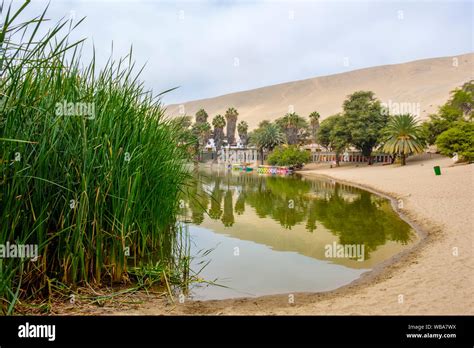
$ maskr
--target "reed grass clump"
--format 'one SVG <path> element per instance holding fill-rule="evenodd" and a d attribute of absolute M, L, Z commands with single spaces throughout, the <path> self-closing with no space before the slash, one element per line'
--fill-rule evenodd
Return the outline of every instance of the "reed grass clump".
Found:
<path fill-rule="evenodd" d="M 153 259 L 165 273 L 176 274 L 179 263 L 175 261 L 173 250 L 178 246 L 175 225 L 182 188 L 188 178 L 186 166 L 188 154 L 177 142 L 180 130 L 165 118 L 159 97 L 146 90 L 139 77 L 141 71 L 135 72 L 132 54 L 118 61 L 109 60 L 104 69 L 97 69 L 94 59 L 82 66 L 80 52 L 82 41 L 69 43 L 70 32 L 77 27 L 69 21 L 62 21 L 40 36 L 45 22 L 45 12 L 28 22 L 16 24 L 17 17 L 27 4 L 15 10 L 2 4 L 2 19 L 0 38 L 0 244 L 33 244 L 38 246 L 38 257 L 36 261 L 25 258 L 0 258 L 0 313 L 13 314 L 18 299 L 50 295 L 51 283 L 58 282 L 71 286 L 87 283 L 102 284 L 128 279 L 127 267 L 137 266 L 143 259 Z"/>

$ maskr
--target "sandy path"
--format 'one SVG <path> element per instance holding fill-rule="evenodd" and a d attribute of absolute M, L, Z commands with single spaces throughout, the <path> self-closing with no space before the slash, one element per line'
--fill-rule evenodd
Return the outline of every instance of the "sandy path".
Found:
<path fill-rule="evenodd" d="M 474 165 L 453 166 L 450 159 L 437 156 L 432 159 L 420 161 L 411 161 L 405 167 L 393 166 L 371 166 L 331 168 L 326 167 L 307 171 L 303 175 L 328 175 L 338 180 L 351 182 L 403 200 L 403 213 L 426 233 L 426 238 L 415 248 L 378 272 L 368 273 L 362 280 L 332 292 L 315 294 L 294 294 L 294 304 L 289 304 L 288 295 L 269 296 L 258 298 L 169 304 L 163 298 L 147 297 L 144 304 L 121 310 L 106 308 L 84 312 L 82 314 L 154 315 L 159 314 L 365 314 L 474 314 L 474 264 L 473 245 L 474 223 Z M 433 165 L 442 166 L 442 176 L 434 176 Z M 400 295 L 403 295 L 403 303 L 399 303 Z"/>

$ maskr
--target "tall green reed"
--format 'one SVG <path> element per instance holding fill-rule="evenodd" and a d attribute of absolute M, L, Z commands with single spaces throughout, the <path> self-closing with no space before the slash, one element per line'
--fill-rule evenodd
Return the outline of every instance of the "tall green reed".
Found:
<path fill-rule="evenodd" d="M 127 268 L 152 255 L 166 273 L 175 274 L 182 263 L 172 259 L 179 240 L 175 228 L 180 195 L 189 175 L 186 168 L 187 152 L 178 143 L 180 129 L 165 118 L 159 97 L 146 90 L 139 78 L 141 71 L 135 72 L 132 53 L 118 61 L 110 59 L 102 70 L 97 69 L 94 58 L 85 66 L 81 65 L 81 41 L 69 43 L 69 35 L 78 26 L 63 20 L 40 36 L 46 12 L 25 23 L 15 23 L 24 6 L 15 11 L 2 5 L 3 22 L 0 37 L 0 64 L 2 68 L 0 81 L 0 243 L 39 244 L 39 258 L 35 262 L 25 259 L 0 258 L 0 310 L 7 314 L 13 313 L 16 300 L 30 296 L 48 296 L 49 284 L 55 281 L 74 286 L 83 283 L 110 283 L 127 278 Z"/>

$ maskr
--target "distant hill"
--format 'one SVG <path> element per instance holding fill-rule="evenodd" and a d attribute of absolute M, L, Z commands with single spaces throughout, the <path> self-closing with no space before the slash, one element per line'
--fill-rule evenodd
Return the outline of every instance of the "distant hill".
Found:
<path fill-rule="evenodd" d="M 187 115 L 194 115 L 198 109 L 203 108 L 209 113 L 210 119 L 219 113 L 223 115 L 228 107 L 235 107 L 239 113 L 239 120 L 247 121 L 251 129 L 256 127 L 259 122 L 265 119 L 273 120 L 284 115 L 292 105 L 295 112 L 301 116 L 307 117 L 312 111 L 318 111 L 323 119 L 341 110 L 342 103 L 346 96 L 357 90 L 370 90 L 375 92 L 377 98 L 387 104 L 391 103 L 393 110 L 404 105 L 394 103 L 406 103 L 405 106 L 418 107 L 421 120 L 432 113 L 449 98 L 450 91 L 468 81 L 474 79 L 474 53 L 456 56 L 418 60 L 406 63 L 373 67 L 337 74 L 284 83 L 245 91 L 228 94 L 206 99 L 196 100 L 167 106 L 167 115 L 174 116 L 179 114 L 179 105 L 183 105 Z"/>

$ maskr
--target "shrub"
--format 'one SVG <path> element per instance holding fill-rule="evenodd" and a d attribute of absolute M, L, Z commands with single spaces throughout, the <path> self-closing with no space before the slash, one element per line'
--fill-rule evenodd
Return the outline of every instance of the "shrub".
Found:
<path fill-rule="evenodd" d="M 470 122 L 460 121 L 455 123 L 453 127 L 440 134 L 437 139 L 436 144 L 441 153 L 448 156 L 452 156 L 454 152 L 457 153 L 461 160 L 468 161 L 474 161 L 474 124 Z"/>
<path fill-rule="evenodd" d="M 306 163 L 310 160 L 310 155 L 307 151 L 298 149 L 296 146 L 291 146 L 287 147 L 278 147 L 269 155 L 268 160 L 269 165 L 288 166 L 300 168 Z"/>

